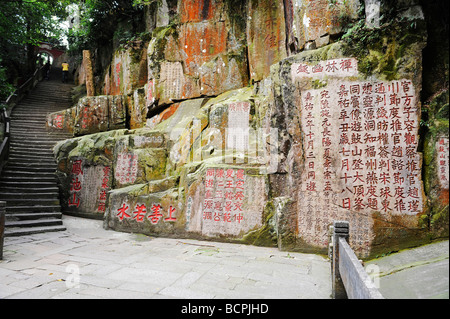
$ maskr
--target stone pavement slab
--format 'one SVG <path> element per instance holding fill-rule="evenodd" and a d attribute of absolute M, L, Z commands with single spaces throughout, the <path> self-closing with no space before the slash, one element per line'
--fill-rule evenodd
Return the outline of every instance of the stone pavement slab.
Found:
<path fill-rule="evenodd" d="M 38 234 L 20 237 L 9 237 L 5 238 L 4 260 L 0 261 L 0 298 L 57 299 L 87 299 L 94 298 L 125 299 L 157 298 L 162 299 L 174 298 L 189 299 L 329 299 L 331 294 L 330 263 L 325 257 L 316 255 L 282 252 L 277 249 L 234 244 L 181 239 L 156 238 L 140 235 L 103 230 L 101 221 L 62 216 L 67 230 L 62 232 Z"/>
<path fill-rule="evenodd" d="M 449 299 L 449 240 L 439 242 L 426 245 L 417 248 L 405 250 L 400 252 L 367 262 L 365 266 L 375 266 L 379 274 L 379 290 L 386 299 Z"/>

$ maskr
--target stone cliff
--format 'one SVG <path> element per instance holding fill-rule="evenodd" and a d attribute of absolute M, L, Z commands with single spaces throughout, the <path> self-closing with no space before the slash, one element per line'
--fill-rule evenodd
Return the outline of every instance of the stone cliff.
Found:
<path fill-rule="evenodd" d="M 335 220 L 349 220 L 351 229 L 350 244 L 363 258 L 448 236 L 448 56 L 440 59 L 442 68 L 436 73 L 447 81 L 428 85 L 430 76 L 423 66 L 435 57 L 429 50 L 448 51 L 448 38 L 445 46 L 430 34 L 440 27 L 429 18 L 440 10 L 439 2 L 423 4 L 413 0 L 389 4 L 379 1 L 269 0 L 160 0 L 146 12 L 154 23 L 150 28 L 151 38 L 114 52 L 109 65 L 94 84 L 96 95 L 83 97 L 72 109 L 48 115 L 48 130 L 69 130 L 75 137 L 60 143 L 55 147 L 63 207 L 66 213 L 103 219 L 106 228 L 150 235 L 236 241 L 258 245 L 277 246 L 281 249 L 325 253 L 328 246 L 328 227 Z M 445 28 L 448 36 L 448 14 Z"/>

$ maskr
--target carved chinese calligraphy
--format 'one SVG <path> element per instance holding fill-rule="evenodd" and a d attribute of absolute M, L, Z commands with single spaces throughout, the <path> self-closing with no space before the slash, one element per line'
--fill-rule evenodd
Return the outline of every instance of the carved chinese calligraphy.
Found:
<path fill-rule="evenodd" d="M 104 213 L 106 208 L 106 204 L 108 196 L 107 194 L 110 187 L 109 188 L 110 183 L 109 178 L 110 180 L 110 167 L 104 167 L 103 170 L 103 174 L 101 182 L 101 186 L 100 193 L 98 201 L 98 206 L 97 211 L 100 213 Z"/>
<path fill-rule="evenodd" d="M 106 210 L 108 199 L 108 195 L 111 185 L 111 170 L 109 166 L 87 166 L 84 160 L 80 158 L 73 160 L 70 173 L 70 188 L 67 203 L 67 209 L 71 212 L 75 213 L 90 214 L 95 213 L 103 214 Z"/>
<path fill-rule="evenodd" d="M 82 189 L 83 174 L 82 161 L 83 160 L 76 160 L 72 162 L 72 167 L 71 174 L 72 180 L 70 184 L 70 189 L 69 193 L 68 206 L 70 207 L 74 207 L 78 208 L 80 205 L 80 197 L 79 193 Z"/>
<path fill-rule="evenodd" d="M 243 204 L 245 184 L 245 174 L 243 169 L 238 170 L 230 169 L 208 169 L 206 173 L 205 186 L 205 193 L 203 205 L 203 222 L 210 221 L 232 223 L 241 223 L 244 218 L 243 214 Z"/>
<path fill-rule="evenodd" d="M 292 78 L 301 77 L 312 77 L 335 76 L 356 76 L 358 73 L 357 60 L 353 58 L 342 58 L 340 59 L 329 60 L 325 61 L 321 61 L 314 65 L 311 65 L 307 63 L 299 63 L 293 64 L 292 69 Z"/>
<path fill-rule="evenodd" d="M 314 66 L 299 63 L 292 66 L 292 76 L 308 78 L 316 74 L 334 76 L 326 79 L 326 85 L 319 89 L 305 90 L 301 92 L 301 114 L 305 160 L 300 197 L 298 222 L 300 235 L 312 245 L 326 245 L 327 237 L 327 227 L 333 220 L 342 219 L 349 220 L 353 226 L 353 233 L 351 237 L 356 249 L 363 251 L 369 248 L 372 236 L 372 213 L 376 212 L 383 216 L 404 215 L 415 215 L 421 212 L 423 208 L 421 173 L 421 156 L 417 152 L 419 123 L 415 89 L 411 80 L 387 81 L 347 81 L 338 79 L 345 74 L 353 75 L 357 67 L 354 59 L 340 59 L 320 62 Z"/>
<path fill-rule="evenodd" d="M 183 89 L 184 81 L 184 76 L 182 64 L 178 62 L 165 62 L 161 64 L 161 68 L 160 81 L 164 89 L 163 93 L 164 95 L 163 99 L 168 100 L 178 100 L 182 98 Z"/>
<path fill-rule="evenodd" d="M 134 154 L 130 153 L 120 153 L 117 157 L 117 161 L 115 173 L 115 179 L 122 184 L 128 184 L 132 183 L 136 180 L 138 168 L 138 156 Z"/>
<path fill-rule="evenodd" d="M 266 199 L 265 184 L 265 180 L 263 176 L 257 175 L 253 176 L 248 174 L 244 168 L 238 168 L 227 166 L 213 168 L 207 168 L 205 172 L 201 183 L 195 182 L 188 191 L 191 195 L 186 203 L 189 207 L 189 219 L 187 220 L 186 229 L 190 232 L 198 232 L 207 237 L 226 236 L 236 237 L 247 233 L 251 230 L 261 227 L 263 222 L 262 217 L 264 207 Z"/>
<path fill-rule="evenodd" d="M 155 225 L 161 222 L 176 222 L 176 208 L 171 205 L 165 210 L 160 203 L 154 203 L 147 208 L 146 204 L 137 204 L 134 208 L 130 208 L 129 204 L 125 202 L 119 208 L 115 210 L 115 215 L 121 222 L 125 219 L 130 219 L 134 220 L 139 223 L 143 223 L 147 219 L 151 224 Z"/>
<path fill-rule="evenodd" d="M 445 189 L 449 189 L 449 138 L 443 136 L 438 139 L 436 143 L 438 169 L 438 173 L 440 184 L 441 182 L 441 187 Z"/>

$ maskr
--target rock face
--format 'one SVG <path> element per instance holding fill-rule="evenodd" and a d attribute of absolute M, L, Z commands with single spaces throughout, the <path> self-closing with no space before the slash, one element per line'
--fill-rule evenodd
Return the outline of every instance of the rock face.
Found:
<path fill-rule="evenodd" d="M 421 8 L 414 2 L 387 6 L 375 1 L 365 16 L 359 1 L 334 2 L 317 0 L 302 1 L 230 0 L 160 1 L 154 14 L 159 14 L 151 39 L 135 48 L 115 53 L 104 77 L 103 95 L 81 99 L 73 109 L 48 115 L 48 129 L 66 130 L 79 137 L 62 142 L 55 148 L 64 209 L 69 213 L 104 219 L 106 227 L 117 230 L 163 236 L 200 238 L 235 241 L 301 251 L 325 253 L 329 244 L 328 227 L 336 220 L 349 220 L 351 247 L 363 258 L 419 243 L 431 237 L 448 236 L 448 132 L 448 92 L 435 97 L 427 107 L 443 110 L 432 119 L 440 129 L 422 130 L 422 52 L 427 40 Z M 384 19 L 379 26 L 367 16 Z"/>

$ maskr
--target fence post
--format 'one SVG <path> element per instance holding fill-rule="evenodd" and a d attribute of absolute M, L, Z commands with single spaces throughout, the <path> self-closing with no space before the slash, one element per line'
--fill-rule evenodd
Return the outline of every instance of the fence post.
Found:
<path fill-rule="evenodd" d="M 6 202 L 2 201 L 0 201 L 0 260 L 4 259 L 3 258 L 3 248 L 4 238 L 5 220 L 5 210 Z"/>
<path fill-rule="evenodd" d="M 349 222 L 345 221 L 334 221 L 332 226 L 331 239 L 332 244 L 331 249 L 331 264 L 332 286 L 332 299 L 347 299 L 347 295 L 339 270 L 339 238 L 343 238 L 348 241 L 349 235 Z"/>

